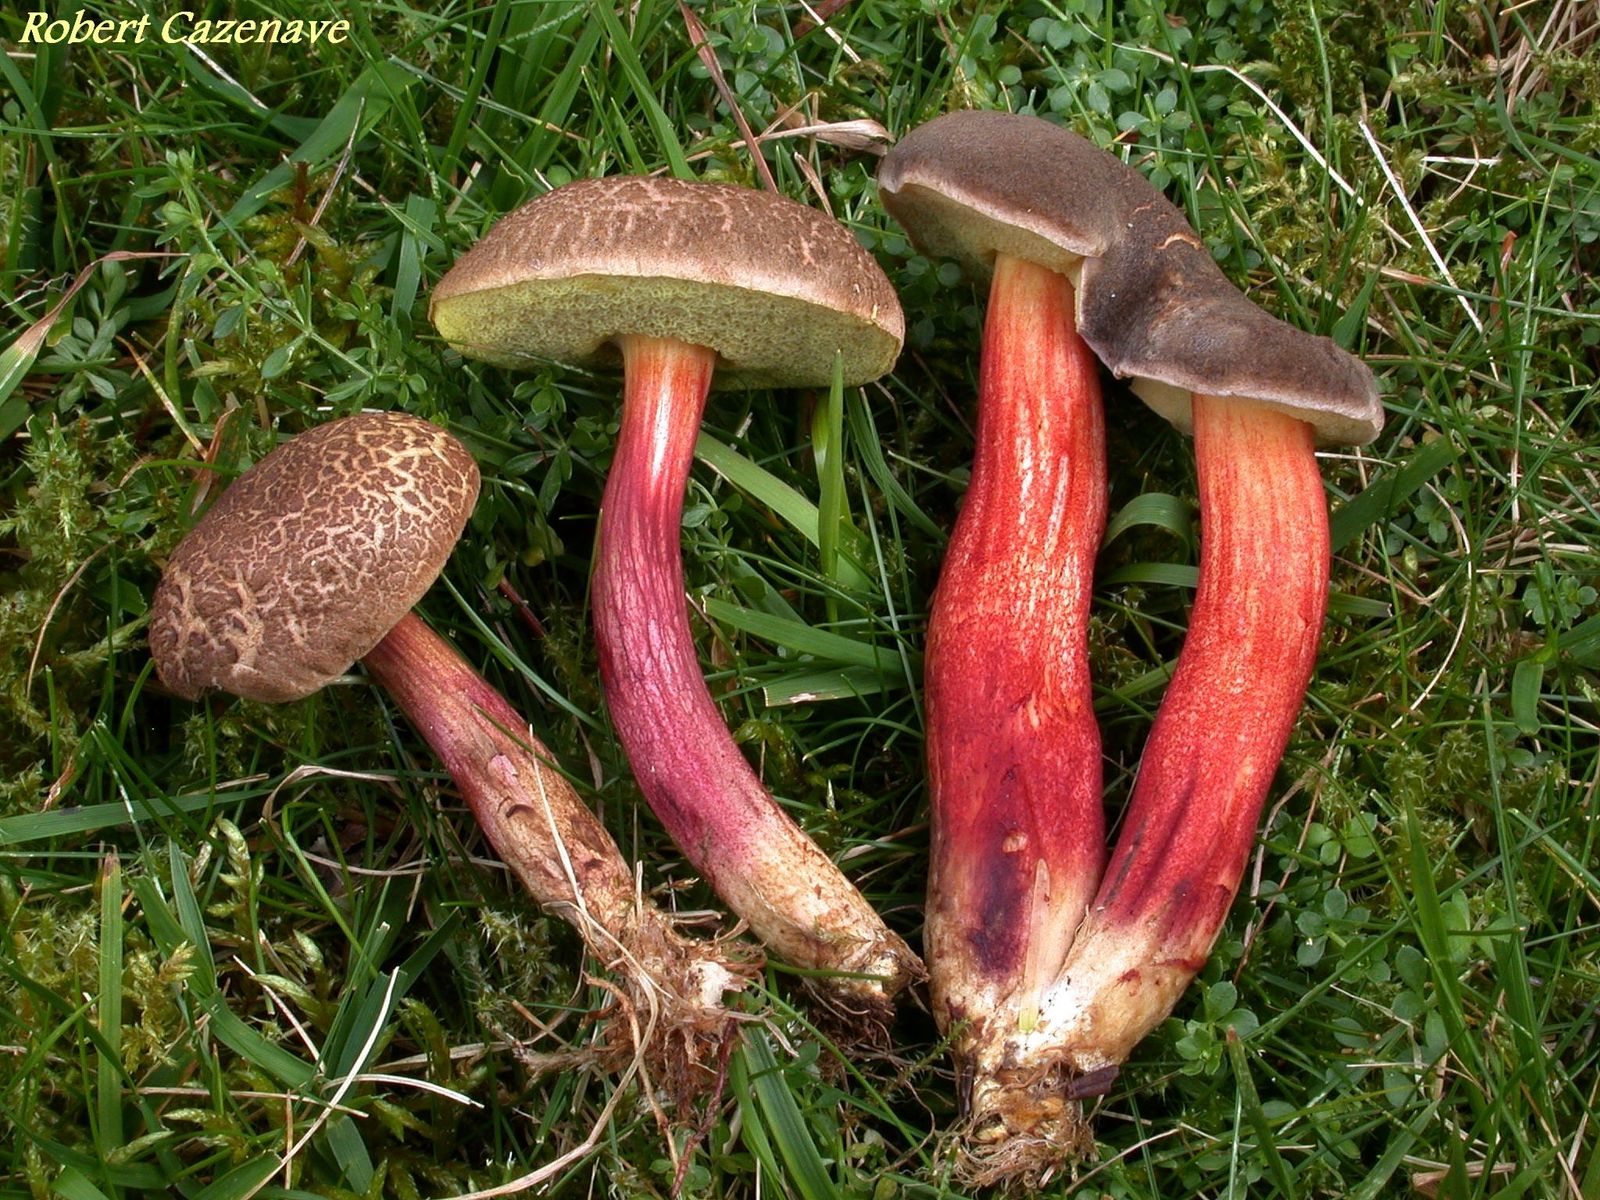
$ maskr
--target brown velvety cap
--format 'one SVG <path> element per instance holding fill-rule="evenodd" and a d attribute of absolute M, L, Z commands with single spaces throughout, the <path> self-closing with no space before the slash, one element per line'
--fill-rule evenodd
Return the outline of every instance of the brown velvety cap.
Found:
<path fill-rule="evenodd" d="M 1233 286 L 1179 211 L 1139 173 L 1076 134 L 1036 117 L 976 111 L 947 114 L 909 132 L 885 157 L 877 175 L 884 205 L 926 252 L 957 258 L 986 277 L 998 252 L 1023 257 L 1069 275 L 1076 285 L 1079 332 L 1101 359 L 1150 405 L 1187 432 L 1191 426 L 1190 395 L 1194 392 L 1256 401 L 1311 423 L 1324 443 L 1367 443 L 1377 436 L 1384 418 L 1373 375 L 1365 365 L 1327 339 L 1300 331 L 1259 308 Z"/>
<path fill-rule="evenodd" d="M 878 265 L 841 224 L 814 210 L 778 195 L 735 186 L 649 177 L 617 177 L 573 182 L 532 200 L 499 221 L 444 275 L 431 296 L 430 317 L 447 342 L 467 355 L 512 368 L 542 358 L 586 367 L 619 362 L 613 339 L 630 334 L 670 337 L 719 352 L 714 387 L 823 385 L 831 381 L 835 351 L 843 352 L 845 384 L 867 383 L 892 368 L 904 339 L 904 319 L 897 297 Z"/>
<path fill-rule="evenodd" d="M 255 701 L 282 702 L 307 696 L 344 672 L 376 645 L 425 593 L 443 568 L 477 500 L 480 473 L 470 454 L 453 436 L 429 422 L 400 414 L 364 413 L 324 424 L 283 443 L 234 481 L 175 549 L 155 593 L 148 639 L 158 674 L 168 689 L 190 700 L 215 687 Z"/>

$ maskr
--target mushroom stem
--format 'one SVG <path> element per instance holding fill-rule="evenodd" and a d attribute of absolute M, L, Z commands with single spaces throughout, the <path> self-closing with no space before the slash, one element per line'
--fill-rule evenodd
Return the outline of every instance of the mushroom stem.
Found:
<path fill-rule="evenodd" d="M 995 263 L 980 369 L 977 445 L 971 480 L 933 599 L 926 653 L 927 742 L 933 822 L 926 946 L 935 1014 L 942 1029 L 957 1029 L 955 1050 L 969 1109 L 986 1109 L 1006 1042 L 1032 1028 L 1100 879 L 1105 852 L 1099 732 L 1093 711 L 1087 648 L 1093 569 L 1106 518 L 1105 446 L 1097 360 L 1075 331 L 1073 286 L 1064 275 L 1021 259 L 1001 254 Z"/>
<path fill-rule="evenodd" d="M 1193 412 L 1201 513 L 1200 581 L 1179 661 L 1147 741 L 1132 798 L 1099 891 L 1048 998 L 1037 1029 L 1009 1046 L 1008 1067 L 1020 1081 L 1032 1070 L 1031 1102 L 996 1113 L 1013 1133 L 1042 1133 L 1065 1144 L 1076 1136 L 1075 1097 L 1106 1091 L 1135 1045 L 1168 1015 L 1209 954 L 1241 881 L 1262 806 L 1310 681 L 1326 604 L 1330 556 L 1324 492 L 1313 452 L 1314 429 L 1298 419 L 1248 402 L 1195 395 Z"/>
<path fill-rule="evenodd" d="M 1323 624 L 1330 562 L 1326 504 L 1309 423 L 1248 402 L 1194 395 L 1193 416 L 1201 515 L 1201 558 L 1198 590 L 1177 666 L 1147 741 L 1133 794 L 1099 894 L 1064 969 L 1068 982 L 1052 1003 L 1050 1017 L 1074 1070 L 1087 1073 L 1117 1066 L 1170 1011 L 1207 958 L 1242 879 L 1263 804 L 1309 685 Z"/>
<path fill-rule="evenodd" d="M 665 914 L 642 898 L 631 870 L 604 827 L 549 760 L 549 751 L 529 733 L 526 721 L 447 642 L 413 614 L 406 615 L 362 660 L 369 673 L 384 687 L 441 758 L 493 848 L 535 898 L 574 925 L 593 954 L 626 984 L 633 1020 L 610 1023 L 613 1030 L 633 1025 L 652 1062 L 667 1069 L 665 1084 L 681 1099 L 714 1084 L 716 1051 L 731 1018 L 722 1005 L 723 993 L 742 987 L 749 968 L 726 962 L 716 945 L 681 937 Z M 632 1045 L 617 1045 L 618 1052 L 632 1052 Z"/>
<path fill-rule="evenodd" d="M 734 742 L 705 685 L 688 622 L 680 547 L 682 506 L 701 414 L 716 359 L 715 352 L 667 339 L 634 335 L 620 339 L 625 365 L 625 392 L 620 432 L 602 504 L 592 582 L 594 619 L 602 681 L 611 717 L 646 799 L 683 852 L 726 903 L 777 956 L 800 968 L 854 977 L 832 981 L 837 996 L 852 1007 L 876 1009 L 916 973 L 917 960 L 834 864 L 771 799 Z"/>

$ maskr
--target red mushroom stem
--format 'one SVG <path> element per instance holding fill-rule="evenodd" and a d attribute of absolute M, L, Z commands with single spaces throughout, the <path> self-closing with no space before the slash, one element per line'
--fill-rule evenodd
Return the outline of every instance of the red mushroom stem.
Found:
<path fill-rule="evenodd" d="M 926 658 L 927 736 L 933 828 L 927 940 L 935 1012 L 945 1029 L 966 1022 L 956 1036 L 965 1096 L 982 1104 L 1007 1040 L 1032 1028 L 1098 884 L 1105 853 L 1100 738 L 1093 708 L 1087 649 L 1093 569 L 1106 518 L 1106 466 L 1098 361 L 1075 330 L 1073 286 L 1065 276 L 1022 259 L 1001 254 L 995 264 L 980 367 L 977 445 L 971 480 L 933 599 Z"/>
<path fill-rule="evenodd" d="M 670 340 L 636 335 L 620 339 L 626 372 L 621 426 L 602 504 L 591 589 L 601 677 L 614 725 L 648 802 L 685 855 L 723 899 L 780 958 L 801 968 L 865 978 L 838 983 L 851 1002 L 873 1006 L 907 981 L 916 960 L 833 863 L 771 798 L 734 742 L 706 687 L 689 626 L 680 549 L 682 508 L 699 424 L 716 359 L 715 352 Z"/>
<path fill-rule="evenodd" d="M 1326 603 L 1330 554 L 1325 500 L 1309 423 L 1253 403 L 1195 395 L 1192 412 L 1202 519 L 1199 585 L 1179 661 L 1146 745 L 1132 798 L 1102 885 L 1063 969 L 1062 984 L 1047 1006 L 1038 1044 L 1056 1048 L 1072 1073 L 1095 1075 L 1103 1091 L 1137 1042 L 1167 1016 L 1211 950 L 1242 879 L 1264 801 L 1303 701 L 1318 647 Z"/>
<path fill-rule="evenodd" d="M 661 911 L 643 901 L 631 870 L 601 823 L 549 761 L 549 751 L 529 733 L 526 721 L 447 642 L 413 614 L 406 615 L 362 660 L 369 673 L 384 687 L 440 757 L 494 849 L 538 902 L 555 910 L 577 928 L 593 955 L 627 983 L 632 1021 L 610 1023 L 613 1029 L 636 1027 L 653 1060 L 668 1069 L 667 1087 L 684 1097 L 713 1084 L 718 1043 L 728 1035 L 729 1013 L 722 1006 L 723 993 L 743 986 L 742 969 L 722 958 L 722 947 L 681 937 Z"/>

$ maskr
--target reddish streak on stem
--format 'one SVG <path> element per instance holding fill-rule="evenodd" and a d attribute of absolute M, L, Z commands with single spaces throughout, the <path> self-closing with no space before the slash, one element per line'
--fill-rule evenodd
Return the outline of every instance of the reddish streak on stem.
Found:
<path fill-rule="evenodd" d="M 1135 918 L 1149 922 L 1156 903 L 1170 956 L 1203 962 L 1241 880 L 1262 806 L 1304 699 L 1316 656 L 1325 611 L 1330 559 L 1325 501 L 1310 424 L 1260 406 L 1196 395 L 1192 404 L 1201 512 L 1200 581 L 1179 662 L 1149 736 L 1128 813 L 1096 905 L 1108 923 Z"/>
<path fill-rule="evenodd" d="M 734 742 L 704 683 L 688 621 L 680 549 L 682 507 L 695 442 L 715 360 L 714 352 L 665 339 L 636 336 L 622 339 L 626 387 L 621 427 L 602 505 L 592 586 L 601 677 L 613 721 L 645 797 L 692 864 L 766 945 L 795 966 L 890 975 L 892 993 L 915 961 L 828 858 L 771 799 Z"/>
<path fill-rule="evenodd" d="M 1107 515 L 1104 427 L 1096 358 L 1075 331 L 1073 287 L 1064 275 L 1003 255 L 996 263 L 981 360 L 977 447 L 971 481 L 934 596 L 927 646 L 926 689 L 933 842 L 928 915 L 929 961 L 936 1013 L 944 1024 L 967 1017 L 973 1042 L 1003 1037 L 1037 1012 L 1041 992 L 1054 978 L 1098 884 L 1104 852 L 1100 741 L 1092 706 L 1087 647 L 1093 567 Z"/>

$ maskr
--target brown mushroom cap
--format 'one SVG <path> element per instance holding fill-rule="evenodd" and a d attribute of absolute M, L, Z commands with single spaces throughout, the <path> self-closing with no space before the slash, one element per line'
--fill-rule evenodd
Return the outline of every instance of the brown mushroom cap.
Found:
<path fill-rule="evenodd" d="M 450 434 L 429 422 L 400 414 L 364 413 L 327 423 L 283 443 L 234 481 L 175 549 L 155 593 L 148 639 L 159 677 L 170 690 L 190 700 L 215 687 L 261 702 L 282 702 L 307 696 L 344 672 L 374 647 L 426 592 L 442 569 L 477 499 L 480 475 L 471 454 Z"/>
<path fill-rule="evenodd" d="M 1002 251 L 1070 275 L 1076 285 L 1079 332 L 1106 365 L 1150 405 L 1180 428 L 1189 432 L 1191 393 L 1248 399 L 1310 422 L 1323 442 L 1364 444 L 1377 436 L 1384 418 L 1373 375 L 1365 365 L 1324 337 L 1312 336 L 1268 314 L 1235 289 L 1179 211 L 1140 174 L 1078 135 L 1036 117 L 972 111 L 947 114 L 909 132 L 886 156 L 877 173 L 881 198 L 888 210 L 926 252 L 957 258 L 985 278 Z"/>
<path fill-rule="evenodd" d="M 618 362 L 614 339 L 632 334 L 671 338 L 718 351 L 715 387 L 814 386 L 831 381 L 835 351 L 843 352 L 845 384 L 867 383 L 892 368 L 904 339 L 904 319 L 896 295 L 880 268 L 844 227 L 823 214 L 781 196 L 734 186 L 663 178 L 617 177 L 573 182 L 532 200 L 500 220 L 444 275 L 431 296 L 430 317 L 447 342 L 464 354 L 511 368 L 542 358 L 584 367 Z"/>

